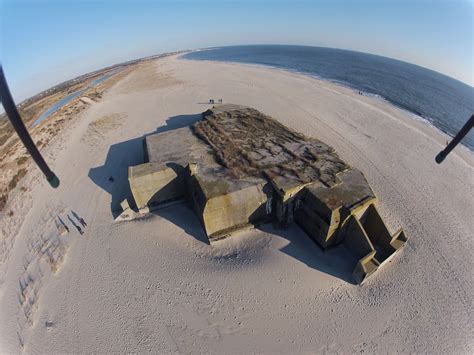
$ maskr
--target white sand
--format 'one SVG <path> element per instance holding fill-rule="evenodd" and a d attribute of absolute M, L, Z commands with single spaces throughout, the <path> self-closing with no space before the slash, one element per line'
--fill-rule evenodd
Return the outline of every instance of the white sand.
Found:
<path fill-rule="evenodd" d="M 0 276 L 0 352 L 24 352 L 201 352 L 230 353 L 371 352 L 472 353 L 474 349 L 472 306 L 473 281 L 474 181 L 474 154 L 459 146 L 440 166 L 433 159 L 447 139 L 442 133 L 384 102 L 359 95 L 348 89 L 297 74 L 255 66 L 189 61 L 167 58 L 142 66 L 109 90 L 101 102 L 92 105 L 52 142 L 45 155 L 62 181 L 59 189 L 52 191 L 36 170 L 25 177 L 31 191 L 14 193 L 9 207 L 15 214 L 0 221 L 4 241 L 0 254 L 5 263 Z M 301 133 L 318 138 L 333 146 L 345 161 L 364 172 L 380 201 L 380 210 L 392 230 L 403 226 L 410 239 L 405 249 L 361 288 L 346 282 L 348 274 L 338 250 L 323 254 L 298 227 L 278 231 L 269 227 L 237 235 L 214 246 L 207 246 L 197 218 L 184 204 L 164 209 L 146 220 L 114 224 L 110 206 L 120 201 L 128 165 L 141 162 L 141 136 L 167 124 L 187 124 L 206 108 L 209 98 L 255 107 Z M 60 214 L 64 220 L 72 209 L 89 223 L 82 237 L 76 230 L 58 237 L 52 217 Z M 115 182 L 106 181 L 111 174 Z M 51 265 L 59 269 L 51 273 Z"/>

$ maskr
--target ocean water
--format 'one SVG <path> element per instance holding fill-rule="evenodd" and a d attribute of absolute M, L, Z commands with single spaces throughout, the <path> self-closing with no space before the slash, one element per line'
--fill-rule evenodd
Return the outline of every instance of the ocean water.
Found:
<path fill-rule="evenodd" d="M 235 46 L 214 48 L 191 52 L 184 55 L 184 59 L 201 60 L 208 60 L 257 64 L 289 70 L 331 81 L 350 87 L 367 95 L 375 95 L 427 121 L 450 136 L 454 136 L 474 112 L 474 88 L 457 80 L 431 70 L 419 66 L 388 58 L 369 54 L 345 50 L 317 47 L 286 45 L 253 45 L 251 46 Z M 474 150 L 474 131 L 471 131 L 461 142 L 472 151 Z"/>

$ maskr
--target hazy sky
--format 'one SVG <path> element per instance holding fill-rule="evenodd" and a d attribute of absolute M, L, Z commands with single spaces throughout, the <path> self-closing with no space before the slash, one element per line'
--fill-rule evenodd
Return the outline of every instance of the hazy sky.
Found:
<path fill-rule="evenodd" d="M 473 53 L 473 0 L 347 0 L 303 1 L 253 0 L 229 1 L 225 0 L 205 1 L 85 0 L 0 0 L 1 41 L 0 54 L 12 93 L 17 100 L 23 99 L 62 81 L 111 64 L 135 58 L 174 50 L 237 44 L 301 44 L 350 49 L 392 57 L 430 68 L 474 86 Z"/>

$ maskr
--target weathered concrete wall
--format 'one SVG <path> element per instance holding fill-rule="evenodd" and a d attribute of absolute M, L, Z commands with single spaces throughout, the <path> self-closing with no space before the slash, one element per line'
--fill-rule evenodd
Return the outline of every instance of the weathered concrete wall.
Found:
<path fill-rule="evenodd" d="M 146 163 L 141 165 L 129 167 L 129 181 L 131 190 L 137 207 L 140 211 L 145 212 L 156 207 L 161 203 L 186 196 L 185 195 L 186 189 L 184 182 L 183 174 L 171 168 L 164 168 L 157 170 L 155 164 L 151 163 Z"/>
<path fill-rule="evenodd" d="M 385 263 L 402 248 L 407 239 L 402 231 L 400 231 L 391 236 L 388 230 L 373 203 L 365 211 L 360 219 L 352 214 L 343 224 L 339 232 L 344 244 L 358 260 L 354 267 L 353 275 L 354 279 L 357 283 L 361 283 L 366 279 Z"/>
<path fill-rule="evenodd" d="M 339 209 L 331 210 L 325 207 L 315 196 L 310 193 L 304 193 L 300 200 L 300 205 L 295 214 L 295 218 L 298 225 L 314 240 L 323 248 L 326 248 L 339 227 L 340 216 Z"/>
<path fill-rule="evenodd" d="M 268 204 L 268 198 L 266 192 L 266 181 L 258 179 L 243 181 L 230 179 L 226 180 L 209 180 L 209 176 L 204 173 L 198 173 L 198 168 L 194 166 L 189 170 L 189 174 L 187 178 L 187 183 L 189 191 L 188 195 L 192 205 L 196 213 L 199 217 L 208 237 L 210 242 L 220 239 L 231 232 L 248 226 L 257 224 L 267 217 L 271 213 L 271 208 Z"/>
<path fill-rule="evenodd" d="M 363 228 L 374 247 L 377 252 L 375 256 L 376 261 L 381 264 L 387 260 L 405 244 L 406 238 L 403 232 L 399 231 L 392 236 L 390 233 L 374 205 L 370 205 L 361 217 L 360 221 Z"/>
<path fill-rule="evenodd" d="M 255 185 L 226 194 L 214 197 L 208 200 L 205 204 L 202 216 L 205 229 L 210 241 L 217 239 L 228 232 L 247 225 L 257 223 L 266 216 L 266 209 L 267 195 L 262 191 L 262 186 Z"/>
<path fill-rule="evenodd" d="M 330 188 L 324 187 L 319 184 L 309 185 L 304 188 L 300 195 L 300 206 L 296 213 L 296 221 L 305 231 L 308 235 L 324 248 L 339 243 L 343 240 L 343 235 L 338 234 L 338 229 L 342 226 L 349 216 L 354 215 L 358 217 L 363 213 L 368 206 L 376 201 L 376 198 L 362 173 L 354 168 L 337 174 L 338 184 Z"/>
<path fill-rule="evenodd" d="M 375 250 L 371 242 L 357 218 L 352 215 L 340 231 L 347 236 L 342 243 L 352 252 L 357 259 L 365 258 L 369 256 L 372 257 L 375 255 Z"/>

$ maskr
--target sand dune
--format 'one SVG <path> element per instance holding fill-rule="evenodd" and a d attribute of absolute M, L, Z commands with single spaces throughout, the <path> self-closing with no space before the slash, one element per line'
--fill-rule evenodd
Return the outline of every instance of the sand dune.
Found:
<path fill-rule="evenodd" d="M 247 65 L 189 61 L 171 57 L 140 65 L 105 93 L 103 99 L 87 108 L 56 136 L 43 151 L 62 182 L 58 190 L 52 190 L 36 171 L 27 173 L 25 183 L 29 190 L 13 192 L 9 205 L 14 214 L 0 219 L 3 242 L 0 252 L 4 267 L 0 274 L 0 352 L 137 352 L 292 353 L 373 352 L 472 353 L 474 349 L 472 306 L 473 281 L 474 179 L 474 155 L 460 146 L 439 166 L 433 160 L 448 138 L 444 134 L 383 101 L 359 95 L 346 88 L 293 73 Z M 403 251 L 362 287 L 351 284 L 342 249 L 324 253 L 295 226 L 283 231 L 267 225 L 208 246 L 196 216 L 185 204 L 159 210 L 145 219 L 115 224 L 112 219 L 121 200 L 127 196 L 127 166 L 143 162 L 142 136 L 187 125 L 197 120 L 211 98 L 254 107 L 291 128 L 333 146 L 344 161 L 363 171 L 380 201 L 380 211 L 392 230 L 403 227 L 410 239 Z M 56 216 L 66 222 L 70 230 L 62 234 Z M 73 215 L 72 209 L 88 224 L 83 227 Z M 85 233 L 81 235 L 68 219 L 68 215 Z"/>

